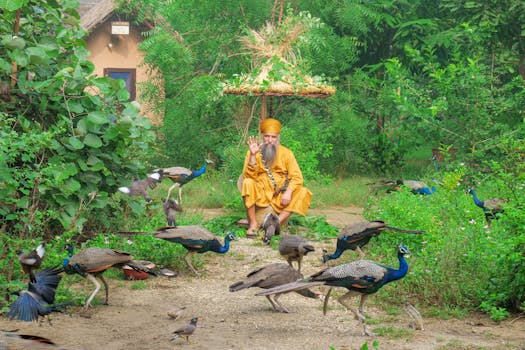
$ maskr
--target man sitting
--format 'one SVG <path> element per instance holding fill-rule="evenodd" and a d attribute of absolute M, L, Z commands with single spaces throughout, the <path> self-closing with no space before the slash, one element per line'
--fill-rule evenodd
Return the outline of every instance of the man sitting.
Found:
<path fill-rule="evenodd" d="M 259 226 L 256 219 L 256 207 L 263 208 L 270 206 L 279 216 L 279 222 L 284 223 L 293 212 L 305 216 L 313 195 L 311 191 L 304 187 L 302 174 L 292 151 L 280 144 L 281 123 L 277 119 L 269 118 L 263 120 L 259 127 L 262 138 L 262 144 L 258 137 L 250 136 L 247 143 L 249 147 L 245 159 L 243 170 L 244 179 L 241 192 L 247 211 L 249 226 L 246 237 L 255 236 Z"/>

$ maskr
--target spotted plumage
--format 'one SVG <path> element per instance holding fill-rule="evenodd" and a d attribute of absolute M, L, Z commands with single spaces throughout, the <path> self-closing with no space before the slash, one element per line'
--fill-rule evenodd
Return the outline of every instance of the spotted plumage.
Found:
<path fill-rule="evenodd" d="M 399 269 L 395 269 L 369 260 L 360 260 L 324 269 L 313 275 L 307 279 L 278 286 L 256 294 L 257 295 L 266 296 L 276 294 L 280 294 L 320 285 L 324 285 L 332 287 L 341 287 L 345 288 L 349 291 L 338 299 L 341 304 L 353 312 L 360 321 L 363 327 L 363 333 L 370 336 L 375 334 L 367 329 L 365 318 L 363 314 L 365 301 L 369 295 L 375 293 L 386 284 L 402 278 L 408 273 L 408 264 L 404 257 L 409 254 L 408 248 L 401 245 L 398 250 Z M 358 310 L 352 309 L 348 303 L 348 300 L 357 295 L 361 296 L 360 305 Z M 331 292 L 331 287 L 326 295 L 323 312 L 326 313 L 328 300 Z"/>

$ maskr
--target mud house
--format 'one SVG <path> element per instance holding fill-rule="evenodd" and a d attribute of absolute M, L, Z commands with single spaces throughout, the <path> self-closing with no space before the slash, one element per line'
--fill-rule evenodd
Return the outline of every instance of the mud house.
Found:
<path fill-rule="evenodd" d="M 148 80 L 148 68 L 143 63 L 144 52 L 139 49 L 139 44 L 142 40 L 141 32 L 148 29 L 136 25 L 126 17 L 116 12 L 115 3 L 111 0 L 80 0 L 80 5 L 78 11 L 80 15 L 81 25 L 88 33 L 85 39 L 90 55 L 88 59 L 94 64 L 95 68 L 94 74 L 101 76 L 106 76 L 118 79 L 123 79 L 130 94 L 130 100 L 136 100 L 141 103 L 144 115 L 154 124 L 160 124 L 163 116 L 148 109 L 141 97 L 141 83 Z"/>

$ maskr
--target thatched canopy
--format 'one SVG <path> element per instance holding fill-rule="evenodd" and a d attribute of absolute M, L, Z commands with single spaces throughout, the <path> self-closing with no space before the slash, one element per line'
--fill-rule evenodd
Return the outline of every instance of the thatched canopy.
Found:
<path fill-rule="evenodd" d="M 302 71 L 297 64 L 298 60 L 292 44 L 311 28 L 318 23 L 317 19 L 310 17 L 292 16 L 287 18 L 276 27 L 269 23 L 259 31 L 251 30 L 247 36 L 240 38 L 241 43 L 252 55 L 255 68 L 248 73 L 240 75 L 227 83 L 223 89 L 224 93 L 228 94 L 262 96 L 284 96 L 325 97 L 333 95 L 336 91 L 335 87 L 326 84 L 321 77 L 312 77 Z"/>
<path fill-rule="evenodd" d="M 319 98 L 332 96 L 335 92 L 335 87 L 326 84 L 309 76 L 302 74 L 293 66 L 284 62 L 281 64 L 274 64 L 271 60 L 262 65 L 261 69 L 255 70 L 256 74 L 240 76 L 238 80 L 225 86 L 223 92 L 228 94 L 261 96 L 259 95 L 274 96 L 299 96 Z M 279 80 L 274 78 L 279 76 Z"/>

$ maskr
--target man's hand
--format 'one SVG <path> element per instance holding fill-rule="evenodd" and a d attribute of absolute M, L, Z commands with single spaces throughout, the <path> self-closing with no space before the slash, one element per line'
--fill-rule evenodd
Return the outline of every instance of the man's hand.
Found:
<path fill-rule="evenodd" d="M 260 150 L 262 146 L 262 143 L 259 143 L 258 137 L 252 136 L 250 136 L 247 142 L 250 152 L 252 155 L 256 155 Z"/>
<path fill-rule="evenodd" d="M 284 206 L 286 206 L 291 203 L 292 191 L 288 189 L 282 194 L 281 199 L 281 204 Z"/>

